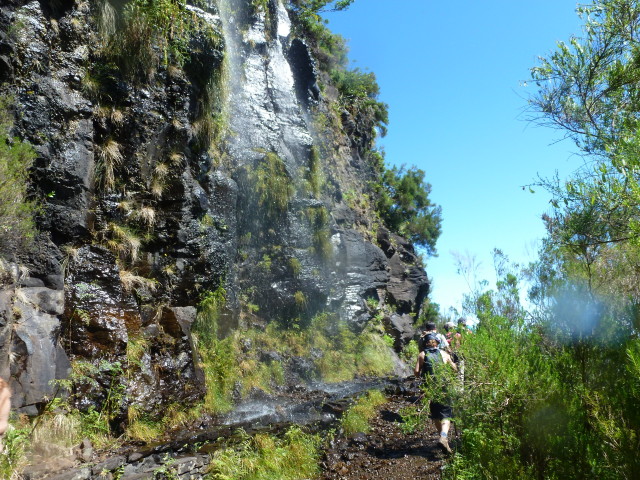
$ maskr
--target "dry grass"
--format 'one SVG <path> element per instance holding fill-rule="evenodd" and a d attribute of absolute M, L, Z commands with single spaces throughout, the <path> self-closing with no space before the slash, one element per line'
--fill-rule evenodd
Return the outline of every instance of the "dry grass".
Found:
<path fill-rule="evenodd" d="M 114 108 L 111 109 L 110 118 L 112 123 L 117 126 L 122 126 L 124 123 L 125 117 L 124 113 L 121 110 Z"/>
<path fill-rule="evenodd" d="M 124 290 L 129 292 L 137 288 L 143 288 L 153 292 L 157 289 L 157 281 L 153 279 L 146 278 L 135 274 L 131 271 L 122 269 L 120 271 L 120 280 Z"/>
<path fill-rule="evenodd" d="M 31 448 L 33 454 L 45 458 L 58 458 L 62 457 L 69 458 L 73 455 L 72 451 L 73 447 L 79 443 L 81 439 L 81 426 L 78 417 L 74 416 L 58 413 L 51 415 L 45 415 L 41 416 L 38 423 L 33 432 Z"/>
<path fill-rule="evenodd" d="M 160 163 L 162 162 L 155 164 L 154 172 L 155 178 L 160 180 L 164 180 L 168 175 L 169 171 L 169 166 L 165 163 Z"/>
<path fill-rule="evenodd" d="M 108 139 L 104 144 L 99 146 L 97 150 L 97 177 L 105 189 L 112 190 L 115 186 L 115 170 L 122 165 L 124 158 L 121 152 L 121 145 L 116 141 L 112 139 Z"/>
<path fill-rule="evenodd" d="M 142 205 L 136 214 L 136 217 L 144 223 L 147 227 L 151 227 L 155 224 L 156 220 L 156 212 L 153 207 L 149 206 Z"/>
<path fill-rule="evenodd" d="M 184 155 L 180 152 L 172 152 L 169 157 L 169 160 L 172 165 L 178 167 L 182 166 L 184 163 Z"/>
<path fill-rule="evenodd" d="M 165 187 L 165 183 L 159 178 L 155 178 L 152 182 L 150 187 L 151 193 L 154 197 L 158 199 L 161 198 L 164 193 Z"/>
<path fill-rule="evenodd" d="M 130 257 L 132 261 L 136 261 L 138 258 L 141 245 L 141 240 L 133 231 L 126 227 L 118 224 L 114 222 L 110 222 L 107 227 L 107 236 L 109 237 L 106 242 L 108 248 L 114 252 L 117 256 Z"/>

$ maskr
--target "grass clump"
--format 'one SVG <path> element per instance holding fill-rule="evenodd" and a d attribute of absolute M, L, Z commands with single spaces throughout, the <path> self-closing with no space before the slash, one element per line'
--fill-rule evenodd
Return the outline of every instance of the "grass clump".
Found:
<path fill-rule="evenodd" d="M 386 399 L 380 391 L 375 390 L 371 390 L 357 400 L 344 414 L 341 419 L 340 424 L 344 434 L 348 436 L 358 432 L 367 433 L 370 428 L 369 421 L 375 416 L 377 408 L 386 402 Z"/>
<path fill-rule="evenodd" d="M 307 434 L 298 427 L 292 427 L 280 438 L 266 434 L 259 434 L 251 438 L 242 432 L 242 440 L 239 445 L 219 450 L 214 453 L 208 474 L 210 478 L 217 480 L 298 480 L 313 478 L 319 473 L 319 463 L 321 439 L 318 435 Z"/>
<path fill-rule="evenodd" d="M 139 441 L 148 442 L 158 439 L 164 431 L 163 424 L 160 422 L 154 420 L 148 416 L 142 414 L 139 407 L 135 405 L 130 405 L 127 415 L 128 419 L 128 426 L 126 430 L 126 434 L 130 439 Z"/>
<path fill-rule="evenodd" d="M 321 194 L 325 179 L 322 173 L 322 167 L 320 155 L 317 147 L 313 145 L 310 150 L 309 167 L 305 174 L 305 179 L 307 183 L 309 192 L 316 198 L 319 198 Z"/>
<path fill-rule="evenodd" d="M 275 152 L 270 152 L 265 155 L 264 159 L 257 167 L 255 171 L 255 186 L 258 197 L 258 205 L 266 209 L 268 217 L 272 218 L 277 218 L 287 211 L 290 202 L 294 194 L 294 188 L 290 177 L 287 172 L 286 167 L 282 159 Z"/>
<path fill-rule="evenodd" d="M 95 170 L 96 178 L 99 183 L 106 191 L 113 190 L 116 185 L 116 171 L 123 163 L 124 158 L 121 152 L 122 144 L 111 138 L 97 148 L 97 160 Z"/>

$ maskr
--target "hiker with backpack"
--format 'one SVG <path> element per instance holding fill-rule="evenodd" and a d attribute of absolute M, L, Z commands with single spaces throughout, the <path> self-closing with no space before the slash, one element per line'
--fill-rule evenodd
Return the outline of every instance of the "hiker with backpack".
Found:
<path fill-rule="evenodd" d="M 420 337 L 418 341 L 419 350 L 423 351 L 425 347 L 425 339 L 427 335 L 431 334 L 435 335 L 438 341 L 440 349 L 445 349 L 448 347 L 448 343 L 444 335 L 437 332 L 436 325 L 434 322 L 428 322 L 425 324 L 425 328 Z"/>
<path fill-rule="evenodd" d="M 441 382 L 439 369 L 444 366 L 450 367 L 455 372 L 457 372 L 457 367 L 449 354 L 445 351 L 439 348 L 439 340 L 434 333 L 430 333 L 425 336 L 425 349 L 419 354 L 414 373 L 417 376 L 422 376 L 432 384 L 437 380 Z M 450 426 L 450 420 L 452 417 L 452 410 L 451 406 L 431 399 L 429 404 L 430 412 L 430 417 L 434 422 L 436 427 L 440 434 L 438 441 L 440 445 L 446 452 L 451 453 L 451 449 L 448 443 L 448 434 Z M 447 385 L 442 384 L 443 390 L 447 390 Z"/>

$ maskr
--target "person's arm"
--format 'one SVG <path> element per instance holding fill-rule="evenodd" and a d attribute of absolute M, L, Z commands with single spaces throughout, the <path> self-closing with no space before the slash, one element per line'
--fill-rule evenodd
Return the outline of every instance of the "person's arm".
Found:
<path fill-rule="evenodd" d="M 4 434 L 8 426 L 8 422 L 11 404 L 10 400 L 11 394 L 10 388 L 6 385 L 0 390 L 0 435 Z"/>
<path fill-rule="evenodd" d="M 458 369 L 456 365 L 453 361 L 451 357 L 447 352 L 440 350 L 444 363 L 448 364 L 449 365 L 453 368 L 453 370 L 457 372 Z"/>

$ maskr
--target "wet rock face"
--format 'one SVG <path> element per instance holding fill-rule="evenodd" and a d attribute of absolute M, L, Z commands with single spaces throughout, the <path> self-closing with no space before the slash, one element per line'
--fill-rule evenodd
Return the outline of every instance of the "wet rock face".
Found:
<path fill-rule="evenodd" d="M 32 169 L 32 194 L 42 201 L 43 213 L 38 219 L 40 234 L 34 249 L 18 256 L 31 272 L 18 284 L 8 282 L 0 295 L 0 375 L 11 376 L 16 405 L 33 414 L 40 401 L 51 394 L 51 380 L 65 378 L 72 363 L 113 366 L 98 382 L 98 390 L 87 387 L 77 405 L 84 408 L 99 400 L 115 374 L 128 393 L 122 409 L 134 406 L 157 413 L 170 403 L 191 404 L 203 396 L 203 379 L 195 360 L 191 328 L 201 296 L 222 286 L 227 292 L 228 311 L 223 312 L 219 333 L 226 334 L 247 323 L 241 315 L 244 302 L 258 305 L 262 322 L 311 316 L 332 309 L 357 330 L 372 317 L 364 299 L 373 298 L 394 307 L 404 321 L 388 329 L 402 345 L 409 329 L 404 320 L 417 311 L 430 286 L 411 246 L 401 238 L 384 232 L 373 240 L 373 221 L 344 202 L 347 191 L 361 196 L 373 176 L 364 151 L 372 143 L 371 129 L 358 119 L 344 116 L 345 132 L 319 135 L 318 112 L 329 113 L 329 101 L 338 94 L 329 84 L 321 94 L 318 84 L 322 75 L 305 40 L 296 35 L 283 1 L 269 0 L 267 11 L 254 11 L 249 1 L 239 2 L 231 17 L 220 16 L 210 1 L 206 11 L 189 5 L 189 12 L 221 33 L 225 21 L 225 42 L 216 42 L 204 30 L 193 33 L 184 67 L 161 65 L 147 77 L 132 79 L 99 56 L 95 3 L 83 0 L 7 0 L 0 5 L 0 64 L 1 94 L 15 95 L 15 134 L 33 144 L 38 156 Z M 283 208 L 271 212 L 257 173 L 272 153 L 282 165 L 282 176 L 293 188 Z M 224 96 L 220 85 L 212 81 L 223 69 L 223 58 L 228 66 L 228 136 L 209 147 L 213 99 Z M 298 382 L 309 375 L 303 358 L 294 373 Z M 125 378 L 116 366 L 126 366 L 134 373 Z M 12 293 L 19 286 L 24 298 Z"/>
<path fill-rule="evenodd" d="M 63 322 L 66 344 L 71 355 L 86 358 L 114 359 L 125 354 L 129 331 L 137 331 L 140 327 L 140 317 L 136 303 L 131 294 L 127 295 L 119 281 L 113 282 L 120 277 L 113 255 L 105 249 L 93 246 L 83 247 L 70 259 L 67 277 L 66 306 Z"/>

